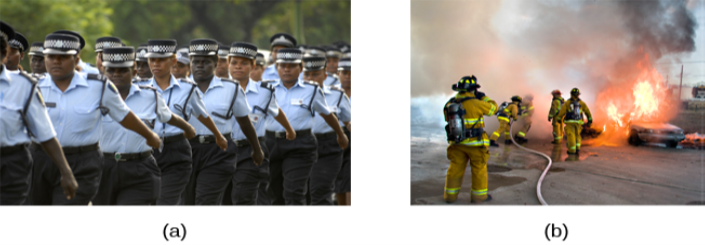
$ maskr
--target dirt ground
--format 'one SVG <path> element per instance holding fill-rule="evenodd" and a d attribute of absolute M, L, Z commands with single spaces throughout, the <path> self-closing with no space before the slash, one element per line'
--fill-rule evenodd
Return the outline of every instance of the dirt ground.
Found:
<path fill-rule="evenodd" d="M 551 139 L 530 139 L 530 142 L 526 143 L 525 147 L 545 153 L 553 159 L 552 168 L 546 176 L 542 185 L 542 194 L 548 205 L 673 205 L 702 204 L 705 200 L 705 152 L 692 149 L 676 149 L 650 145 L 637 147 L 626 145 L 618 146 L 594 145 L 588 140 L 583 142 L 580 155 L 576 157 L 568 155 L 564 141 L 562 145 L 550 144 Z M 500 147 L 491 147 L 488 165 L 489 178 L 488 189 L 494 200 L 481 205 L 539 205 L 536 193 L 537 180 L 548 162 L 544 157 L 524 151 L 513 145 L 508 146 L 500 143 Z M 411 137 L 411 205 L 431 204 L 447 205 L 443 199 L 445 175 L 449 162 L 446 157 L 446 143 L 437 135 L 429 135 L 425 137 Z M 458 200 L 450 205 L 468 205 L 470 200 L 470 168 L 467 169 Z"/>

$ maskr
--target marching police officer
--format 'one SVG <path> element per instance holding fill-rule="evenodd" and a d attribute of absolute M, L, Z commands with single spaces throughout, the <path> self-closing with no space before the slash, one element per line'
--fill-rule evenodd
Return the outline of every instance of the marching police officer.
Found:
<path fill-rule="evenodd" d="M 100 74 L 104 74 L 103 68 L 102 65 L 101 56 L 102 50 L 105 48 L 116 47 L 121 47 L 122 45 L 121 39 L 116 37 L 101 37 L 96 40 L 95 49 L 96 56 L 95 60 L 96 64 L 96 67 L 100 73 Z"/>
<path fill-rule="evenodd" d="M 44 60 L 43 47 L 43 42 L 32 42 L 29 52 L 30 60 L 30 66 L 32 70 L 32 75 L 38 78 L 43 78 L 46 74 L 46 68 Z"/>
<path fill-rule="evenodd" d="M 326 47 L 326 57 L 327 61 L 326 72 L 327 77 L 325 81 L 325 86 L 331 86 L 340 87 L 340 83 L 339 78 L 337 75 L 338 71 L 338 63 L 342 57 L 340 50 L 332 46 L 328 46 L 330 47 Z"/>
<path fill-rule="evenodd" d="M 25 37 L 21 33 L 15 32 L 14 38 L 10 39 L 9 40 L 10 51 L 6 58 L 5 64 L 8 71 L 15 74 L 19 74 L 22 69 L 20 62 L 24 59 L 25 55 L 24 53 L 29 46 L 29 44 Z"/>
<path fill-rule="evenodd" d="M 177 62 L 175 64 L 172 68 L 172 75 L 177 79 L 186 78 L 190 76 L 190 63 L 187 50 L 183 51 L 181 50 L 177 50 L 176 54 L 176 58 Z"/>
<path fill-rule="evenodd" d="M 270 194 L 273 204 L 280 205 L 304 205 L 306 201 L 306 192 L 307 180 L 313 166 L 317 159 L 317 141 L 311 130 L 314 125 L 314 116 L 318 112 L 330 127 L 336 132 L 338 145 L 342 148 L 347 148 L 348 140 L 338 123 L 338 119 L 329 110 L 324 97 L 318 84 L 299 80 L 298 76 L 302 69 L 302 52 L 297 49 L 286 48 L 278 50 L 276 58 L 277 72 L 281 78 L 274 85 L 277 102 L 281 108 L 286 114 L 292 127 L 296 132 L 297 138 L 292 141 L 285 139 L 286 135 L 283 126 L 273 123 L 273 118 L 269 118 L 265 133 L 268 149 L 271 149 L 270 156 L 270 172 L 271 176 L 270 189 Z"/>
<path fill-rule="evenodd" d="M 152 154 L 152 149 L 143 138 L 133 132 L 128 132 L 108 116 L 102 116 L 103 131 L 100 143 L 104 157 L 104 169 L 99 191 L 93 202 L 94 204 L 141 205 L 148 205 L 156 203 L 160 190 L 160 170 Z M 135 51 L 133 47 L 104 47 L 102 51 L 102 62 L 106 76 L 113 81 L 126 105 L 146 124 L 153 129 L 156 122 L 165 123 L 178 127 L 184 131 L 187 138 L 191 138 L 195 136 L 194 128 L 181 118 L 170 111 L 162 97 L 152 86 L 142 86 L 132 83 L 133 77 L 136 73 L 134 66 Z"/>
<path fill-rule="evenodd" d="M 250 75 L 249 74 L 251 80 L 258 81 L 256 82 L 262 81 L 262 77 L 265 65 L 265 61 L 264 56 L 262 53 L 257 53 L 255 67 L 251 70 Z"/>
<path fill-rule="evenodd" d="M 215 75 L 220 78 L 228 78 L 233 79 L 229 77 L 228 66 L 228 62 L 227 62 L 229 51 L 229 47 L 224 45 L 220 43 L 218 43 L 218 52 L 217 50 L 218 62 L 215 71 Z"/>
<path fill-rule="evenodd" d="M 41 95 L 36 87 L 37 81 L 26 73 L 22 72 L 18 74 L 11 73 L 4 65 L 0 65 L 0 116 L 0 175 L 0 205 L 20 205 L 25 203 L 30 192 L 33 163 L 29 148 L 31 134 L 49 154 L 61 174 L 60 182 L 66 199 L 74 198 L 78 185 L 62 151 L 61 147 L 52 126 Z M 0 21 L 0 60 L 4 60 L 10 50 L 8 40 L 14 38 L 15 33 L 11 26 Z"/>
<path fill-rule="evenodd" d="M 81 67 L 79 68 L 78 68 L 80 73 L 87 74 L 100 74 L 100 73 L 97 68 L 93 67 L 86 63 L 82 61 L 80 57 L 80 53 L 83 48 L 85 45 L 85 39 L 78 33 L 73 31 L 65 30 L 58 30 L 60 31 L 56 31 L 53 33 L 59 34 L 63 34 L 70 35 L 74 36 L 78 38 L 80 42 L 80 46 L 78 52 L 79 53 L 75 56 L 78 58 L 78 63 L 77 67 Z"/>
<path fill-rule="evenodd" d="M 223 192 L 235 173 L 237 149 L 231 139 L 231 131 L 233 127 L 233 121 L 237 120 L 243 132 L 253 149 L 251 156 L 254 161 L 254 165 L 258 165 L 262 162 L 263 154 L 254 128 L 248 117 L 250 109 L 243 91 L 238 82 L 225 78 L 216 77 L 214 71 L 218 61 L 218 43 L 211 39 L 195 39 L 190 42 L 190 51 L 189 55 L 191 62 L 192 73 L 199 90 L 204 93 L 203 100 L 216 125 L 205 125 L 198 121 L 192 119 L 188 122 L 196 128 L 197 137 L 191 140 L 194 167 L 192 172 L 190 181 L 184 194 L 185 204 L 189 205 L 217 205 L 222 202 Z M 227 139 L 229 147 L 222 150 L 215 144 L 216 139 Z M 216 130 L 207 130 L 213 126 L 217 126 Z M 226 132 L 222 134 L 217 131 Z"/>
<path fill-rule="evenodd" d="M 274 59 L 277 57 L 278 50 L 285 48 L 292 48 L 296 47 L 297 43 L 296 39 L 292 36 L 286 33 L 277 33 L 270 38 L 271 57 Z M 278 80 L 279 78 L 278 71 L 275 63 L 266 67 L 262 75 L 262 79 L 267 80 Z"/>
<path fill-rule="evenodd" d="M 347 149 L 345 149 L 341 169 L 336 180 L 335 188 L 336 198 L 338 205 L 351 205 L 351 166 L 350 168 L 351 160 L 351 124 L 347 124 L 345 132 L 350 142 Z M 349 101 L 351 100 L 351 58 L 349 57 L 339 59 L 338 68 L 338 73 L 341 83 L 341 88 L 344 90 Z"/>
<path fill-rule="evenodd" d="M 274 88 L 270 81 L 257 82 L 250 78 L 251 71 L 256 64 L 257 47 L 248 43 L 235 42 L 231 46 L 228 62 L 231 77 L 238 81 L 244 90 L 248 103 L 253 108 L 249 112 L 249 116 L 255 128 L 260 146 L 264 154 L 262 164 L 256 166 L 250 156 L 253 149 L 237 122 L 233 126 L 233 139 L 237 148 L 237 166 L 232 183 L 232 203 L 239 205 L 252 205 L 256 204 L 267 205 L 271 203 L 266 193 L 269 182 L 269 154 L 264 137 L 265 133 L 265 123 L 268 117 L 273 117 L 278 123 L 284 127 L 287 133 L 287 139 L 292 140 L 296 137 L 295 132 L 290 125 L 286 116 L 280 109 L 274 96 Z"/>
<path fill-rule="evenodd" d="M 197 88 L 195 83 L 187 79 L 176 79 L 171 73 L 171 69 L 177 61 L 175 53 L 177 45 L 176 40 L 148 40 L 145 56 L 148 60 L 153 78 L 138 84 L 154 87 L 167 103 L 167 105 L 172 112 L 187 121 L 194 117 L 203 124 L 216 135 L 221 135 L 208 113 L 202 99 L 203 95 Z M 157 205 L 177 205 L 188 183 L 193 168 L 192 147 L 182 129 L 165 123 L 156 123 L 154 130 L 162 137 L 163 146 L 152 150 L 161 171 L 161 190 Z M 227 147 L 227 139 L 216 138 L 215 142 L 224 151 Z"/>
<path fill-rule="evenodd" d="M 327 125 L 325 121 L 320 115 L 316 115 L 314 125 L 312 130 L 318 142 L 318 158 L 311 171 L 310 178 L 310 205 L 333 205 L 331 198 L 334 190 L 335 182 L 342 165 L 345 150 L 340 148 L 336 141 L 336 133 L 332 128 Z M 342 89 L 335 87 L 327 86 L 323 83 L 327 78 L 326 65 L 326 57 L 303 57 L 304 70 L 304 80 L 317 82 L 321 87 L 330 111 L 336 115 L 341 122 L 341 127 L 349 124 L 351 119 L 350 106 L 350 102 Z"/>
<path fill-rule="evenodd" d="M 153 77 L 151 70 L 148 63 L 148 58 L 146 57 L 148 45 L 146 44 L 140 44 L 136 51 L 136 58 L 135 60 L 137 73 L 137 77 L 135 78 L 136 82 L 142 82 L 146 83 L 150 79 Z"/>
<path fill-rule="evenodd" d="M 75 198 L 67 201 L 62 195 L 58 185 L 59 176 L 56 167 L 47 163 L 52 160 L 40 149 L 35 150 L 36 161 L 34 171 L 32 194 L 33 204 L 45 205 L 50 204 L 73 204 L 84 205 L 88 204 L 97 192 L 100 180 L 103 162 L 103 156 L 98 145 L 102 129 L 100 119 L 101 115 L 108 115 L 124 127 L 136 132 L 146 139 L 148 145 L 156 147 L 160 144 L 159 138 L 133 113 L 128 108 L 120 97 L 114 84 L 98 74 L 79 75 L 75 70 L 75 66 L 79 63 L 78 54 L 80 47 L 80 42 L 77 36 L 53 33 L 46 37 L 44 44 L 45 61 L 49 75 L 39 83 L 39 87 L 46 100 L 47 110 L 66 158 L 73 171 L 79 186 Z"/>

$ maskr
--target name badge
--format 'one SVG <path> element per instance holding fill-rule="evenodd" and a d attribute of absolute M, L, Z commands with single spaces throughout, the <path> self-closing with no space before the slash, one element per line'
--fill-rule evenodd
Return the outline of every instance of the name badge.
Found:
<path fill-rule="evenodd" d="M 264 119 L 264 115 L 259 113 L 253 113 L 248 115 L 253 124 L 255 124 L 263 120 Z"/>
<path fill-rule="evenodd" d="M 54 102 L 46 102 L 45 105 L 50 108 L 54 108 L 56 107 L 56 103 Z"/>
<path fill-rule="evenodd" d="M 332 112 L 338 112 L 338 107 L 336 106 L 329 106 L 329 110 Z"/>
<path fill-rule="evenodd" d="M 303 105 L 304 102 L 303 99 L 292 99 L 290 103 L 292 105 Z"/>

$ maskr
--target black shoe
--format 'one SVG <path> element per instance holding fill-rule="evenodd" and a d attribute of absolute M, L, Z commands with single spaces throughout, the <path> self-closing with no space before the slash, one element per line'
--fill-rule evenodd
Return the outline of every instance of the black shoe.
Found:
<path fill-rule="evenodd" d="M 566 153 L 573 155 L 577 155 L 578 154 L 576 150 L 576 153 L 572 153 L 569 151 Z"/>
<path fill-rule="evenodd" d="M 495 147 L 499 147 L 499 146 L 494 140 L 490 140 L 490 146 Z"/>
<path fill-rule="evenodd" d="M 505 144 L 512 144 L 512 141 L 510 140 L 505 140 Z"/>
<path fill-rule="evenodd" d="M 492 200 L 492 197 L 489 193 L 487 196 L 487 199 L 483 201 L 484 202 L 482 203 L 487 202 Z M 471 200 L 471 203 L 475 203 L 475 201 Z"/>
<path fill-rule="evenodd" d="M 560 144 L 560 142 L 556 142 L 555 140 L 550 143 L 554 144 Z"/>
<path fill-rule="evenodd" d="M 578 148 L 576 151 L 576 154 L 579 154 L 580 150 Z"/>

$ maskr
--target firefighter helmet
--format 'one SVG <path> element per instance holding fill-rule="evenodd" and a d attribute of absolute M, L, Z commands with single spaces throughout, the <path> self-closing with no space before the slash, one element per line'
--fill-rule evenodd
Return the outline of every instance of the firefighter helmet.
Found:
<path fill-rule="evenodd" d="M 576 96 L 580 95 L 580 90 L 577 88 L 573 88 L 570 93 L 571 93 L 572 96 Z"/>
<path fill-rule="evenodd" d="M 532 94 L 528 94 L 523 98 L 528 101 L 532 101 L 533 100 L 533 96 Z"/>
<path fill-rule="evenodd" d="M 519 96 L 514 96 L 510 98 L 512 99 L 511 100 L 514 102 L 520 102 L 520 103 L 522 102 L 522 98 Z"/>
<path fill-rule="evenodd" d="M 550 93 L 553 95 L 561 95 L 561 94 L 560 90 L 554 90 Z"/>
<path fill-rule="evenodd" d="M 455 91 L 463 92 L 468 91 L 474 90 L 478 88 L 480 88 L 480 86 L 477 82 L 477 78 L 474 75 L 470 76 L 465 76 L 460 79 L 456 84 L 451 87 Z"/>

